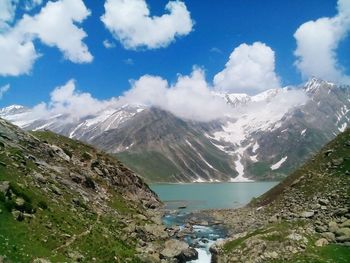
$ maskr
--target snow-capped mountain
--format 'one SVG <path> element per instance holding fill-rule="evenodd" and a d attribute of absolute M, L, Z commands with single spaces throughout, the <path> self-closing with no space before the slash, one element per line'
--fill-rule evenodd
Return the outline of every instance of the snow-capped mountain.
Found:
<path fill-rule="evenodd" d="M 0 110 L 0 116 L 28 130 L 48 129 L 70 137 L 88 142 L 115 154 L 129 166 L 150 181 L 165 182 L 245 181 L 261 179 L 261 180 L 282 178 L 295 169 L 307 158 L 349 125 L 350 112 L 350 87 L 340 87 L 332 83 L 316 79 L 312 79 L 299 89 L 286 88 L 269 90 L 254 96 L 242 94 L 213 93 L 213 96 L 221 97 L 223 102 L 234 107 L 233 114 L 216 121 L 205 123 L 183 120 L 164 110 L 138 105 L 127 105 L 117 108 L 108 108 L 94 115 L 78 120 L 67 120 L 66 116 L 58 114 L 53 116 L 39 117 L 30 109 L 15 105 Z"/>

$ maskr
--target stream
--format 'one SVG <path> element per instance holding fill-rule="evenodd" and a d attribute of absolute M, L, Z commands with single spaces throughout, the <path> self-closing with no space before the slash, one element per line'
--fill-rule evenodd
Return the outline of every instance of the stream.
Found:
<path fill-rule="evenodd" d="M 212 218 L 208 218 L 207 215 L 199 213 L 202 210 L 214 209 L 237 208 L 245 205 L 253 198 L 259 196 L 277 184 L 279 182 L 249 182 L 245 183 L 212 183 L 178 184 L 159 184 L 151 185 L 151 187 L 165 204 L 165 214 L 163 220 L 164 224 L 170 228 L 179 227 L 182 238 L 191 246 L 197 250 L 199 259 L 188 262 L 197 263 L 211 263 L 211 256 L 209 249 L 217 240 L 227 238 L 227 232 L 222 222 L 215 222 Z"/>

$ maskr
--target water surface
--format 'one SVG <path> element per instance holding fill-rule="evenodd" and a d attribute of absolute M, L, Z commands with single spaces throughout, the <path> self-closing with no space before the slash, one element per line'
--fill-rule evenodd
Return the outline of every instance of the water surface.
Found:
<path fill-rule="evenodd" d="M 150 186 L 159 196 L 162 201 L 166 204 L 166 208 L 171 209 L 177 209 L 180 207 L 186 207 L 183 211 L 192 211 L 208 209 L 213 209 L 236 208 L 247 204 L 253 197 L 257 197 L 267 191 L 279 182 L 248 182 L 246 183 L 201 183 L 179 184 L 154 184 Z"/>

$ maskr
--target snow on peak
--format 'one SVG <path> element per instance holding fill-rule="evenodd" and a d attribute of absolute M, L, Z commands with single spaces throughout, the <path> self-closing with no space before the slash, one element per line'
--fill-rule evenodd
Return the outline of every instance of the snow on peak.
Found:
<path fill-rule="evenodd" d="M 25 106 L 19 105 L 10 105 L 10 106 L 0 109 L 0 115 L 2 116 L 10 114 L 13 114 L 19 111 L 22 111 L 27 108 L 23 107 Z"/>
<path fill-rule="evenodd" d="M 314 93 L 320 89 L 321 88 L 325 88 L 330 89 L 335 86 L 336 86 L 334 83 L 325 81 L 320 79 L 318 79 L 314 77 L 315 78 L 311 78 L 305 85 L 304 88 L 307 93 Z"/>

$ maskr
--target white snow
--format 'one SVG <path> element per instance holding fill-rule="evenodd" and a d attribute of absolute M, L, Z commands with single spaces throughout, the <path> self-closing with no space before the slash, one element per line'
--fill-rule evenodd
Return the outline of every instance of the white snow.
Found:
<path fill-rule="evenodd" d="M 256 153 L 256 152 L 259 148 L 260 147 L 257 141 L 256 141 L 254 145 L 253 144 L 252 152 L 255 153 Z"/>
<path fill-rule="evenodd" d="M 187 139 L 185 140 L 188 145 L 193 149 L 203 162 L 209 167 L 215 170 L 217 169 L 214 167 L 206 161 L 202 155 L 196 150 L 198 149 L 195 149 L 195 148 Z"/>
<path fill-rule="evenodd" d="M 276 170 L 280 168 L 282 164 L 286 161 L 288 157 L 286 156 L 284 157 L 279 161 L 276 163 L 272 165 L 271 165 L 270 169 L 271 167 L 271 170 Z"/>
<path fill-rule="evenodd" d="M 340 128 L 337 129 L 341 132 L 344 132 L 345 131 L 347 127 L 347 123 L 343 123 Z"/>

